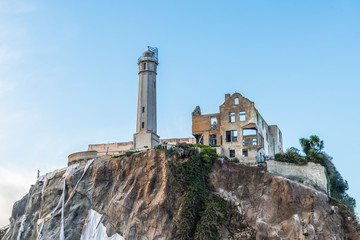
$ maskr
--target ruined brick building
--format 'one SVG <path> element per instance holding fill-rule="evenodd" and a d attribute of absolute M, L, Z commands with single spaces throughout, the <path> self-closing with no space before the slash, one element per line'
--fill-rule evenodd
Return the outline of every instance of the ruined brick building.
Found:
<path fill-rule="evenodd" d="M 240 162 L 249 163 L 263 162 L 266 159 L 273 158 L 275 153 L 282 152 L 282 134 L 279 128 L 275 125 L 268 125 L 255 107 L 253 102 L 243 96 L 239 93 L 234 93 L 233 95 L 225 94 L 225 102 L 219 106 L 219 113 L 209 114 L 203 115 L 199 106 L 196 107 L 192 114 L 192 131 L 197 143 L 208 145 L 219 146 L 217 150 L 219 154 L 224 155 L 230 158 L 238 158 Z"/>

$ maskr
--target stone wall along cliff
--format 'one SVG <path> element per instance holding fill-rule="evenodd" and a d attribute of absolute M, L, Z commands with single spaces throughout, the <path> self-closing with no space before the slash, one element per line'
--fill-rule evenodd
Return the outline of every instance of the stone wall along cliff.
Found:
<path fill-rule="evenodd" d="M 290 178 L 295 178 L 303 180 L 305 182 L 317 187 L 323 191 L 327 193 L 328 191 L 328 184 L 326 175 L 325 168 L 319 164 L 317 164 L 310 162 L 305 165 L 298 165 L 290 163 L 274 161 L 275 160 L 271 160 L 267 162 L 267 168 L 268 172 L 278 175 Z"/>

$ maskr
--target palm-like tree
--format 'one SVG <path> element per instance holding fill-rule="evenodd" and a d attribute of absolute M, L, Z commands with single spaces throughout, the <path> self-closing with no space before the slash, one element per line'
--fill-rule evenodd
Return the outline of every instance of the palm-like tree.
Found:
<path fill-rule="evenodd" d="M 300 138 L 300 142 L 303 151 L 306 155 L 307 160 L 313 162 L 322 164 L 324 159 L 324 155 L 323 155 L 322 151 L 324 147 L 324 143 L 318 136 L 314 135 L 313 135 L 308 139 L 304 138 Z"/>

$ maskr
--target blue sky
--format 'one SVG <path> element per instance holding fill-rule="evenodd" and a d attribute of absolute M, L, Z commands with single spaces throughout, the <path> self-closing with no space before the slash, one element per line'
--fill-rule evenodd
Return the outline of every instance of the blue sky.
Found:
<path fill-rule="evenodd" d="M 191 112 L 199 104 L 203 113 L 217 112 L 219 105 L 223 103 L 225 93 L 239 92 L 252 101 L 269 124 L 277 124 L 283 133 L 285 147 L 299 147 L 298 138 L 318 134 L 325 142 L 325 151 L 334 157 L 334 164 L 349 183 L 350 193 L 360 205 L 358 148 L 360 131 L 359 89 L 360 69 L 360 3 L 356 1 L 195 1 L 77 1 L 0 1 L 0 214 L 0 225 L 5 225 L 10 214 L 10 205 L 28 191 L 30 184 L 34 183 L 38 168 L 43 173 L 66 166 L 68 155 L 73 152 L 86 150 L 89 143 L 102 143 L 132 140 L 135 127 L 138 82 L 136 61 L 148 45 L 159 47 L 158 90 L 158 134 L 163 138 L 191 136 Z"/>

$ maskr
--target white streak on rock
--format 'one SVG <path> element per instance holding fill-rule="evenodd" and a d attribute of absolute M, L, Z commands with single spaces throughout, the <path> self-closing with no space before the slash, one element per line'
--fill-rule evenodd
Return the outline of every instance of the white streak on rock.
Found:
<path fill-rule="evenodd" d="M 121 235 L 117 234 L 117 233 L 110 237 L 107 236 L 106 231 L 106 227 L 101 223 L 101 219 L 102 215 L 94 210 L 90 209 L 89 212 L 87 219 L 88 220 L 84 225 L 83 232 L 81 236 L 80 240 L 126 240 Z"/>
<path fill-rule="evenodd" d="M 21 223 L 17 237 L 17 240 L 20 240 L 21 238 L 21 236 L 25 229 L 24 227 L 27 216 L 25 215 L 23 215 Z"/>

